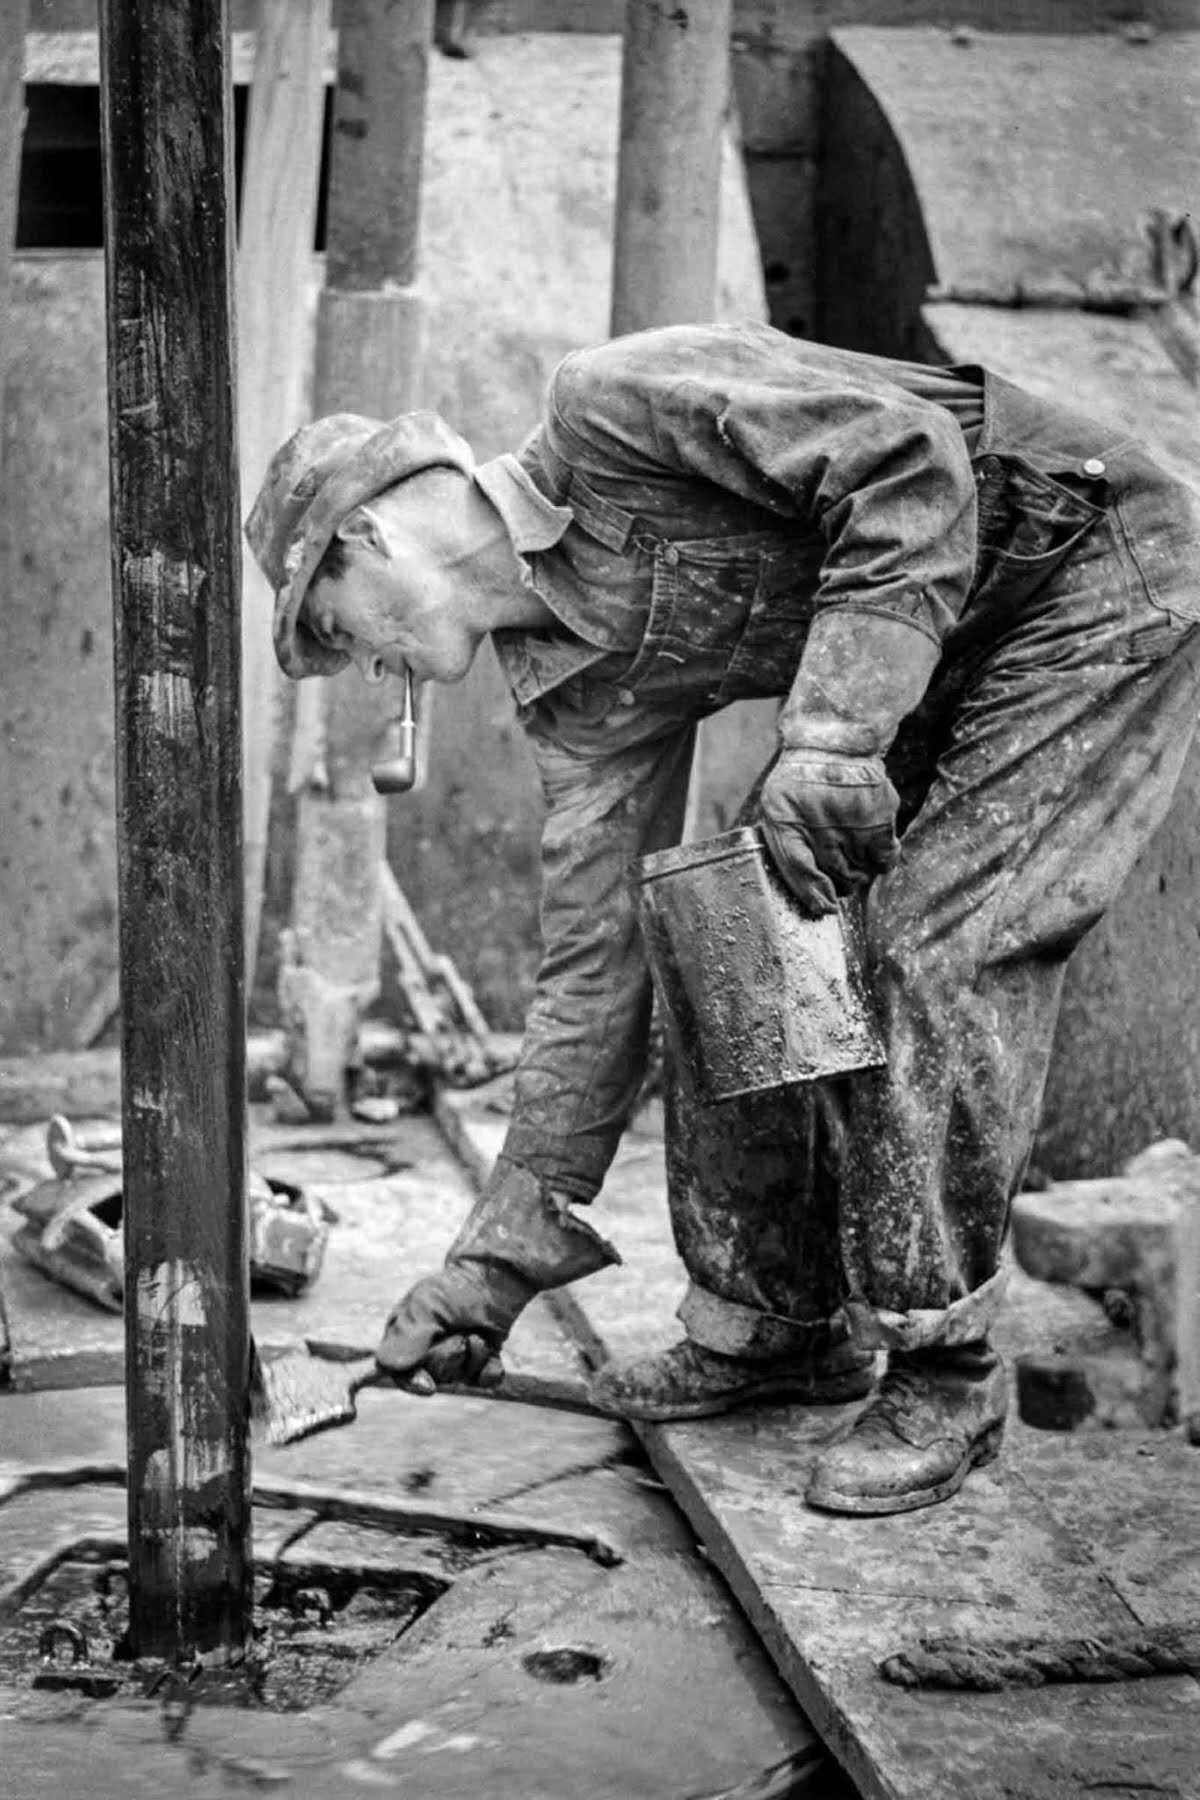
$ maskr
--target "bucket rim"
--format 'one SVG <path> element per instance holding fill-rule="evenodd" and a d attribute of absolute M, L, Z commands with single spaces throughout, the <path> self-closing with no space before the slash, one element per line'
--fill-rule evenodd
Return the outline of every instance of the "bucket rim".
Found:
<path fill-rule="evenodd" d="M 765 857 L 766 851 L 760 828 L 756 824 L 738 827 L 702 840 L 697 840 L 649 853 L 637 860 L 636 879 L 641 884 L 683 870 L 705 867 L 739 856 Z"/>

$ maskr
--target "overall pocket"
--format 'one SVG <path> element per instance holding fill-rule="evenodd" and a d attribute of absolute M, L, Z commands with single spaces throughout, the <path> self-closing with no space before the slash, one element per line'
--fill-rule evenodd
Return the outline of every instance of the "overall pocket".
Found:
<path fill-rule="evenodd" d="M 650 617 L 641 647 L 621 679 L 625 688 L 642 693 L 690 690 L 702 704 L 715 696 L 750 618 L 761 580 L 764 548 L 775 540 L 773 533 L 710 540 L 658 541 L 655 545 Z"/>
<path fill-rule="evenodd" d="M 972 615 L 1016 612 L 1052 575 L 1105 515 L 1105 508 L 1019 458 L 983 457 L 977 463 L 979 533 L 976 565 L 967 611 Z"/>
<path fill-rule="evenodd" d="M 1118 541 L 1139 597 L 1150 604 L 1145 624 L 1168 625 L 1171 620 L 1193 624 L 1200 623 L 1200 500 L 1192 491 L 1157 467 L 1149 457 L 1138 454 L 1122 474 L 1115 496 Z"/>
<path fill-rule="evenodd" d="M 756 592 L 743 632 L 726 669 L 717 699 L 721 705 L 740 699 L 773 697 L 786 694 L 792 685 L 816 608 L 816 597 L 827 547 L 824 540 L 815 534 L 764 555 Z"/>

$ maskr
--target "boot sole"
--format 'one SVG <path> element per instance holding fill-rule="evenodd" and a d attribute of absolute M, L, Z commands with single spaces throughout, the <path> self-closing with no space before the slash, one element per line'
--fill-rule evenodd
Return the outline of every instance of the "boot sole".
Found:
<path fill-rule="evenodd" d="M 870 1366 L 824 1381 L 818 1389 L 779 1377 L 744 1385 L 736 1393 L 666 1406 L 621 1406 L 606 1403 L 593 1394 L 589 1396 L 593 1409 L 609 1417 L 648 1423 L 663 1423 L 720 1415 L 746 1405 L 765 1400 L 812 1406 L 842 1404 L 867 1397 L 874 1384 L 874 1369 Z"/>
<path fill-rule="evenodd" d="M 972 1469 L 985 1466 L 998 1458 L 1005 1428 L 1002 1421 L 991 1428 L 974 1444 L 953 1473 L 935 1486 L 894 1496 L 844 1494 L 811 1485 L 804 1495 L 805 1503 L 816 1510 L 858 1515 L 879 1516 L 912 1511 L 936 1504 L 952 1496 L 960 1490 Z"/>

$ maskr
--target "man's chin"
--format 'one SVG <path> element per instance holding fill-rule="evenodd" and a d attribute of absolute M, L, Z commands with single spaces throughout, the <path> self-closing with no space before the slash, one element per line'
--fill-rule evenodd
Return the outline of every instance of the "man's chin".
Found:
<path fill-rule="evenodd" d="M 413 662 L 411 666 L 414 677 L 421 683 L 429 682 L 439 685 L 454 685 L 463 681 L 469 673 L 478 650 L 478 644 L 474 644 L 469 649 L 453 655 L 431 659 L 427 662 Z"/>

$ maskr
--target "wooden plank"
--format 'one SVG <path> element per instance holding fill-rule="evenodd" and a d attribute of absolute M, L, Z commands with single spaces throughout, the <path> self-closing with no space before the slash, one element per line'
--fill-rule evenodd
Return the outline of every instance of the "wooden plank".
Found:
<path fill-rule="evenodd" d="M 329 0 L 262 0 L 247 130 L 237 264 L 239 457 L 242 517 L 248 514 L 272 454 L 303 419 L 309 364 L 312 268 L 324 113 L 325 77 L 330 17 Z M 247 546 L 243 548 L 242 642 L 244 853 L 245 929 L 248 991 L 252 991 L 261 916 L 275 742 L 282 697 L 270 630 L 274 594 Z"/>
<path fill-rule="evenodd" d="M 97 86 L 99 78 L 99 58 L 98 37 L 95 30 L 66 30 L 29 31 L 26 38 L 25 76 L 26 82 L 74 86 Z M 231 77 L 235 86 L 248 86 L 253 82 L 258 33 L 257 29 L 231 30 L 229 50 Z M 336 32 L 331 30 L 327 36 L 322 78 L 327 84 L 333 81 L 336 68 Z M 255 17 L 263 0 L 246 0 L 247 7 Z"/>
<path fill-rule="evenodd" d="M 28 11 L 27 0 L 11 0 L 6 13 L 4 34 L 0 37 L 0 464 L 2 460 L 8 419 L 7 362 L 14 340 L 11 295 L 12 258 L 15 240 L 21 152 L 25 116 L 23 82 L 24 54 Z M 0 581 L 7 596 L 12 592 L 16 556 L 11 532 L 5 531 L 0 542 Z M 0 1351 L 5 1337 L 4 1320 L 0 1315 Z"/>
<path fill-rule="evenodd" d="M 645 1434 L 652 1459 L 721 1568 L 805 1710 L 868 1800 L 1011 1800 L 1015 1796 L 1083 1796 L 1101 1786 L 1124 1795 L 1145 1785 L 1171 1795 L 1189 1792 L 1198 1689 L 1185 1677 L 1102 1689 L 1063 1687 L 983 1695 L 900 1691 L 880 1679 L 878 1662 L 927 1630 L 983 1638 L 1035 1631 L 1066 1636 L 1130 1623 L 1130 1611 L 1108 1583 L 1106 1541 L 1120 1502 L 1103 1507 L 1096 1534 L 1073 1532 L 1069 1523 L 1079 1493 L 1133 1456 L 1133 1446 L 1103 1438 L 1104 1469 L 1079 1470 L 1074 1442 L 1057 1440 L 1043 1455 L 1056 1464 L 1044 1500 L 1023 1488 L 1021 1431 L 1014 1430 L 1000 1472 L 975 1475 L 952 1504 L 893 1519 L 838 1519 L 806 1510 L 796 1493 L 815 1445 L 801 1414 L 778 1408 L 699 1426 L 659 1428 Z M 1177 1462 L 1152 1487 L 1161 1547 L 1174 1493 L 1187 1473 L 1179 1446 Z M 1165 1607 L 1176 1620 L 1187 1603 L 1170 1597 Z"/>
<path fill-rule="evenodd" d="M 248 1641 L 252 1603 L 247 1395 L 250 1350 L 246 1231 L 245 1007 L 241 854 L 240 565 L 232 327 L 231 205 L 232 121 L 224 0 L 195 0 L 185 12 L 146 0 L 103 0 L 101 34 L 117 746 L 124 1160 L 131 1640 L 135 1653 L 184 1662 L 199 1652 L 234 1653 Z"/>
<path fill-rule="evenodd" d="M 24 44 L 28 9 L 27 0 L 9 0 L 0 41 L 0 346 L 11 344 L 12 336 L 8 313 L 12 255 L 15 238 L 21 148 L 24 130 L 24 97 L 23 88 Z M 3 395 L 4 367 L 0 362 L 0 399 Z"/>
<path fill-rule="evenodd" d="M 1134 17 L 1160 30 L 1189 29 L 1198 22 L 1195 0 L 1140 0 L 1133 15 L 1128 0 L 735 0 L 735 22 L 738 32 L 774 45 L 798 45 L 836 24 L 857 23 L 887 25 L 934 24 L 949 28 L 964 23 L 979 29 L 1001 31 L 1086 32 L 1121 29 Z M 619 32 L 622 8 L 615 0 L 471 0 L 471 30 L 476 36 L 533 32 Z"/>
<path fill-rule="evenodd" d="M 962 20 L 982 28 L 1060 31 L 1118 29 L 1132 17 L 1129 0 L 751 0 L 749 0 L 736 0 L 738 28 L 780 41 L 793 40 L 826 22 L 904 23 L 906 19 L 950 25 Z M 472 30 L 482 35 L 540 32 L 614 34 L 620 31 L 624 0 L 472 0 Z M 31 21 L 38 30 L 94 30 L 97 0 L 31 0 Z M 1161 29 L 1186 29 L 1196 23 L 1196 0 L 1139 0 L 1135 16 Z M 231 15 L 235 29 L 249 29 L 254 23 L 256 0 L 232 0 Z M 341 13 L 340 0 L 335 0 L 335 22 Z"/>
<path fill-rule="evenodd" d="M 803 46 L 831 27 L 842 24 L 970 26 L 981 30 L 1062 33 L 1120 31 L 1133 20 L 1160 31 L 1194 29 L 1200 20 L 1195 0 L 1139 0 L 1135 10 L 1127 0 L 735 0 L 735 29 L 749 40 L 782 47 Z M 470 0 L 470 34 L 474 37 L 536 33 L 614 35 L 620 32 L 625 9 L 624 0 Z M 95 30 L 96 0 L 31 0 L 31 25 L 40 32 L 80 33 Z M 235 33 L 253 29 L 257 0 L 232 0 L 231 15 Z M 447 12 L 454 0 L 438 0 L 439 11 Z M 340 20 L 341 0 L 335 0 L 334 19 Z"/>
<path fill-rule="evenodd" d="M 801 1501 L 809 1466 L 820 1445 L 855 1409 L 773 1406 L 691 1424 L 638 1428 L 649 1454 L 808 1715 L 867 1800 L 1070 1800 L 1102 1790 L 1129 1800 L 1146 1791 L 1194 1795 L 1194 1743 L 1200 1683 L 1180 1677 L 1103 1688 L 1061 1687 L 988 1694 L 900 1691 L 881 1680 L 877 1663 L 927 1630 L 999 1636 L 1038 1632 L 1071 1636 L 1137 1621 L 1148 1626 L 1196 1614 L 1200 1574 L 1200 1517 L 1194 1452 L 1168 1433 L 1122 1433 L 1063 1438 L 1012 1425 L 1000 1463 L 972 1475 L 961 1494 L 943 1506 L 889 1518 L 847 1518 L 810 1511 Z M 660 1147 L 648 1122 L 628 1136 L 592 1213 L 597 1226 L 615 1239 L 627 1262 L 555 1297 L 556 1309 L 591 1356 L 633 1354 L 679 1336 L 670 1314 L 683 1278 L 669 1238 Z M 1099 1309 L 1081 1295 L 1051 1290 L 1017 1275 L 1000 1339 L 1008 1354 L 1103 1331 Z M 503 1120 L 475 1095 L 442 1094 L 440 1120 L 478 1178 L 485 1174 L 503 1134 Z"/>

